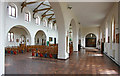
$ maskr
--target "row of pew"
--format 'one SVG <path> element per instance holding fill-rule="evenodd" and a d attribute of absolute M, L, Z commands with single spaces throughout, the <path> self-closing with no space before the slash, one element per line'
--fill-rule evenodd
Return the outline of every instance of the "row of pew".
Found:
<path fill-rule="evenodd" d="M 22 53 L 28 52 L 32 50 L 30 49 L 25 46 L 26 47 L 15 46 L 13 47 L 6 47 L 5 49 L 5 53 L 8 54 L 12 54 L 16 55 Z"/>
<path fill-rule="evenodd" d="M 49 58 L 53 58 L 57 59 L 58 51 L 58 45 L 56 44 L 52 44 L 48 46 L 42 45 L 34 45 L 30 46 L 32 45 L 28 46 L 23 46 L 25 45 L 14 47 L 6 47 L 5 49 L 5 53 L 8 54 L 12 54 L 16 55 L 22 53 L 29 52 L 33 53 L 31 55 L 34 57 L 40 57 Z M 73 46 L 71 43 L 69 48 L 70 52 L 70 56 L 73 52 Z"/>
<path fill-rule="evenodd" d="M 10 47 L 6 47 L 5 49 L 5 53 L 8 54 L 12 54 L 16 55 L 22 53 L 28 52 L 32 52 L 32 56 L 36 57 L 34 56 L 39 57 L 52 58 L 53 58 L 57 59 L 58 51 L 58 45 L 54 44 L 53 46 L 53 44 L 48 46 L 42 45 L 35 45 L 29 46 L 25 46 L 21 45 L 23 46 Z"/>
<path fill-rule="evenodd" d="M 32 50 L 32 56 L 39 57 L 49 58 L 53 58 L 57 59 L 58 51 L 58 46 L 56 45 L 52 46 L 38 46 L 34 47 L 37 49 Z"/>

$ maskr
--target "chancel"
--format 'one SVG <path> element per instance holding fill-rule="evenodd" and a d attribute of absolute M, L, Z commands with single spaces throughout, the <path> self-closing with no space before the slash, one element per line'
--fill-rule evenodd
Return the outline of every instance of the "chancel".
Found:
<path fill-rule="evenodd" d="M 1 1 L 0 4 L 0 42 L 0 75 L 9 74 L 65 74 L 81 74 L 82 76 L 91 75 L 97 75 L 101 74 L 106 76 L 107 74 L 116 75 L 114 76 L 120 75 L 120 45 L 119 41 L 120 39 L 119 35 L 120 31 L 119 26 L 120 26 L 119 22 L 120 12 L 119 2 L 81 2 L 82 0 L 78 2 L 76 0 L 72 2 L 66 1 L 68 2 L 55 1 L 55 2 L 48 0 L 29 0 L 15 1 L 10 0 L 8 1 Z"/>

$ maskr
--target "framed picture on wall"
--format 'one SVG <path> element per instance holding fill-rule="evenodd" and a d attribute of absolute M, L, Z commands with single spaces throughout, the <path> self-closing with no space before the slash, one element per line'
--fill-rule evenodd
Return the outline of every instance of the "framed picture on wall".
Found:
<path fill-rule="evenodd" d="M 52 41 L 52 37 L 49 37 L 49 41 Z"/>

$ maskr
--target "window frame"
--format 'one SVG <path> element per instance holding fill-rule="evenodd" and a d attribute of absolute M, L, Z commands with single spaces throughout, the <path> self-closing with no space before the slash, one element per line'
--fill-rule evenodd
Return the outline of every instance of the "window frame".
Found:
<path fill-rule="evenodd" d="M 53 29 L 53 23 L 51 21 L 49 24 L 49 28 L 52 29 Z"/>
<path fill-rule="evenodd" d="M 30 18 L 29 20 L 30 16 L 29 12 L 25 12 L 25 21 L 28 22 L 30 21 Z M 26 16 L 27 14 L 28 16 L 29 17 Z"/>
<path fill-rule="evenodd" d="M 111 24 L 111 39 L 112 43 L 115 43 L 115 20 L 113 16 Z"/>
<path fill-rule="evenodd" d="M 7 41 L 12 42 L 14 42 L 14 33 L 12 32 L 7 33 L 10 34 L 10 36 L 11 37 L 7 36 L 11 39 Z M 12 33 L 13 35 L 12 37 L 11 35 Z M 13 36 L 13 40 L 12 39 Z"/>
<path fill-rule="evenodd" d="M 36 18 L 36 22 L 34 22 L 38 25 L 40 25 L 40 19 L 38 15 Z"/>
<path fill-rule="evenodd" d="M 48 23 L 46 19 L 43 19 L 43 26 L 46 27 L 48 26 Z"/>
<path fill-rule="evenodd" d="M 15 6 L 9 5 L 8 8 L 8 14 L 10 15 L 8 16 L 15 17 L 16 19 L 16 15 L 17 11 Z M 12 8 L 16 9 L 15 10 L 14 14 L 15 13 L 13 16 L 13 9 Z M 10 13 L 9 14 L 10 11 L 12 12 Z M 11 6 L 11 10 L 10 9 Z"/>
<path fill-rule="evenodd" d="M 105 43 L 106 41 L 108 44 L 109 39 L 108 41 L 108 35 L 109 31 L 108 24 L 106 22 L 105 34 Z"/>

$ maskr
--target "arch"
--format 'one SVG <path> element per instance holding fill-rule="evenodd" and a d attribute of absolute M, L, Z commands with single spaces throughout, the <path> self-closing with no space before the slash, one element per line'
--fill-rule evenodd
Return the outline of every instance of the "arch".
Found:
<path fill-rule="evenodd" d="M 69 57 L 69 53 L 67 52 L 69 47 L 66 46 L 68 45 L 64 45 L 67 43 L 67 38 L 66 34 L 67 36 L 67 31 L 65 29 L 65 25 L 63 13 L 62 8 L 60 2 L 50 2 L 50 4 L 53 9 L 56 19 L 56 24 L 58 28 L 57 31 L 58 29 L 58 58 L 61 59 L 67 59 Z"/>
<path fill-rule="evenodd" d="M 73 36 L 73 48 L 74 46 L 73 51 L 78 51 L 78 32 L 76 26 L 75 20 L 73 19 L 72 18 L 70 25 L 72 26 Z"/>
<path fill-rule="evenodd" d="M 30 45 L 31 43 L 31 35 L 27 28 L 21 25 L 18 25 L 11 27 L 8 31 L 7 33 L 11 32 L 16 33 L 14 35 L 16 36 L 14 37 L 16 40 L 14 42 L 15 45 L 18 46 L 18 44 L 23 44 Z M 10 44 L 12 46 L 14 45 L 12 43 L 7 44 L 9 45 Z M 18 30 L 19 30 L 19 31 L 18 32 Z M 20 33 L 20 31 L 21 31 L 21 32 Z"/>
<path fill-rule="evenodd" d="M 36 32 L 35 36 L 34 40 L 35 38 L 35 44 L 38 45 L 46 45 L 47 36 L 43 30 L 40 30 Z M 40 44 L 40 42 L 41 42 L 41 43 Z"/>
<path fill-rule="evenodd" d="M 17 18 L 18 16 L 18 8 L 16 4 L 10 2 L 9 4 L 8 2 L 8 7 L 7 5 L 8 11 L 10 11 L 9 9 L 9 5 L 10 6 L 15 8 L 15 17 L 13 18 Z M 10 12 L 8 12 L 9 16 L 11 15 L 9 14 Z"/>
<path fill-rule="evenodd" d="M 40 17 L 37 15 L 36 18 L 36 24 L 39 25 L 40 25 L 41 21 Z"/>
<path fill-rule="evenodd" d="M 86 38 L 96 38 L 96 35 L 92 33 L 90 33 L 86 35 Z"/>
<path fill-rule="evenodd" d="M 90 33 L 86 35 L 85 38 L 85 46 L 88 47 L 96 47 L 96 42 L 97 36 L 95 34 L 91 33 Z"/>
<path fill-rule="evenodd" d="M 81 39 L 81 29 L 79 27 L 79 31 L 78 34 L 79 38 L 77 39 L 79 39 L 78 44 L 78 50 L 80 50 L 82 42 Z"/>
<path fill-rule="evenodd" d="M 26 21 L 30 22 L 31 20 L 31 15 L 30 11 L 25 11 L 25 16 L 24 17 L 25 21 Z M 28 19 L 29 20 L 26 19 L 27 17 Z M 28 18 L 27 16 L 28 14 Z"/>
<path fill-rule="evenodd" d="M 10 28 L 7 32 L 8 33 L 12 28 L 17 27 L 24 29 L 30 36 L 31 38 L 31 35 L 29 31 L 25 26 L 21 25 L 15 25 L 11 27 Z"/>

